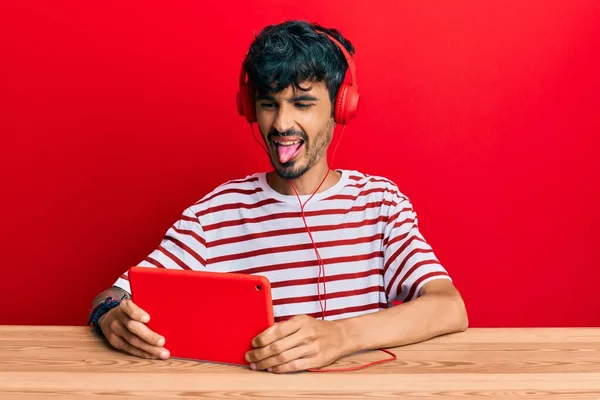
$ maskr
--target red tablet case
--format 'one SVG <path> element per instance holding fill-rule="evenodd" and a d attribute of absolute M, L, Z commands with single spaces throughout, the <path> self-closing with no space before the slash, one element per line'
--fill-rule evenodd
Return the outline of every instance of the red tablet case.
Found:
<path fill-rule="evenodd" d="M 245 360 L 245 353 L 252 348 L 251 342 L 254 337 L 274 324 L 271 290 L 270 283 L 266 277 L 254 275 L 166 269 L 145 267 L 132 267 L 129 272 L 132 300 L 151 316 L 147 327 L 165 337 L 165 346 L 170 352 L 172 357 L 242 365 L 250 364 Z"/>

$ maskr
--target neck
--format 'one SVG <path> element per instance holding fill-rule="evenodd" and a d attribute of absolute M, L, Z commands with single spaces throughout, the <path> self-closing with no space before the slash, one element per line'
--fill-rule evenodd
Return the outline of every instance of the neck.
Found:
<path fill-rule="evenodd" d="M 299 195 L 309 195 L 313 194 L 326 175 L 329 169 L 326 158 L 315 165 L 309 170 L 304 173 L 300 178 L 289 180 L 284 179 L 278 176 L 274 171 L 267 174 L 267 183 L 276 191 L 285 195 L 296 195 L 291 185 L 295 188 Z M 330 171 L 317 193 L 322 192 L 330 188 L 336 184 L 342 176 L 338 171 Z"/>

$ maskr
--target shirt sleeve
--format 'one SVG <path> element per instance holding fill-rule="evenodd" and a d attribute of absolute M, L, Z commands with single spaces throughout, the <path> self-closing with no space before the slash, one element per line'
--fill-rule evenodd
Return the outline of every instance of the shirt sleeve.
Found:
<path fill-rule="evenodd" d="M 169 228 L 159 246 L 137 266 L 174 269 L 201 270 L 206 266 L 206 242 L 204 233 L 200 222 L 198 218 L 192 210 L 188 208 L 183 213 L 177 222 Z M 115 281 L 114 285 L 130 293 L 130 286 L 127 271 Z"/>
<path fill-rule="evenodd" d="M 395 300 L 406 302 L 418 297 L 419 291 L 424 284 L 436 279 L 451 279 L 445 269 L 440 263 L 432 249 L 419 230 L 417 216 L 409 199 L 402 197 L 396 197 L 397 206 L 391 208 L 384 234 L 384 283 L 388 302 Z"/>

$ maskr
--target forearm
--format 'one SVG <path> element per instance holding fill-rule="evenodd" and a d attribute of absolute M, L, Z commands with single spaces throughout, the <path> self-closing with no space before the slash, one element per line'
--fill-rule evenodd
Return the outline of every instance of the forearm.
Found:
<path fill-rule="evenodd" d="M 358 351 L 383 348 L 395 347 L 423 341 L 444 334 L 462 331 L 467 328 L 468 322 L 464 304 L 461 297 L 455 294 L 435 293 L 422 296 L 412 301 L 378 312 L 338 321 L 346 338 L 346 348 L 345 355 Z"/>
<path fill-rule="evenodd" d="M 109 297 L 113 299 L 122 299 L 124 295 L 126 299 L 130 299 L 131 298 L 130 294 L 126 291 L 118 287 L 114 286 L 98 294 L 93 301 L 92 305 L 92 309 L 96 308 L 97 306 Z"/>

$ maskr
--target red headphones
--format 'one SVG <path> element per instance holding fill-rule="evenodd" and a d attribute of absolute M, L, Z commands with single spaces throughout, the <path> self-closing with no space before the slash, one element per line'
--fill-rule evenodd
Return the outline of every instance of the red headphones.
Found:
<path fill-rule="evenodd" d="M 346 125 L 350 120 L 356 116 L 357 112 L 359 96 L 356 80 L 356 70 L 355 65 L 349 53 L 341 43 L 330 35 L 320 31 L 315 31 L 326 36 L 340 48 L 347 62 L 351 77 L 351 83 L 342 83 L 338 92 L 335 103 L 334 118 L 335 123 L 342 125 Z M 239 90 L 236 97 L 238 113 L 246 118 L 247 122 L 251 124 L 256 122 L 256 114 L 254 104 L 254 91 L 250 83 L 246 81 L 246 72 L 242 66 L 239 81 Z"/>

